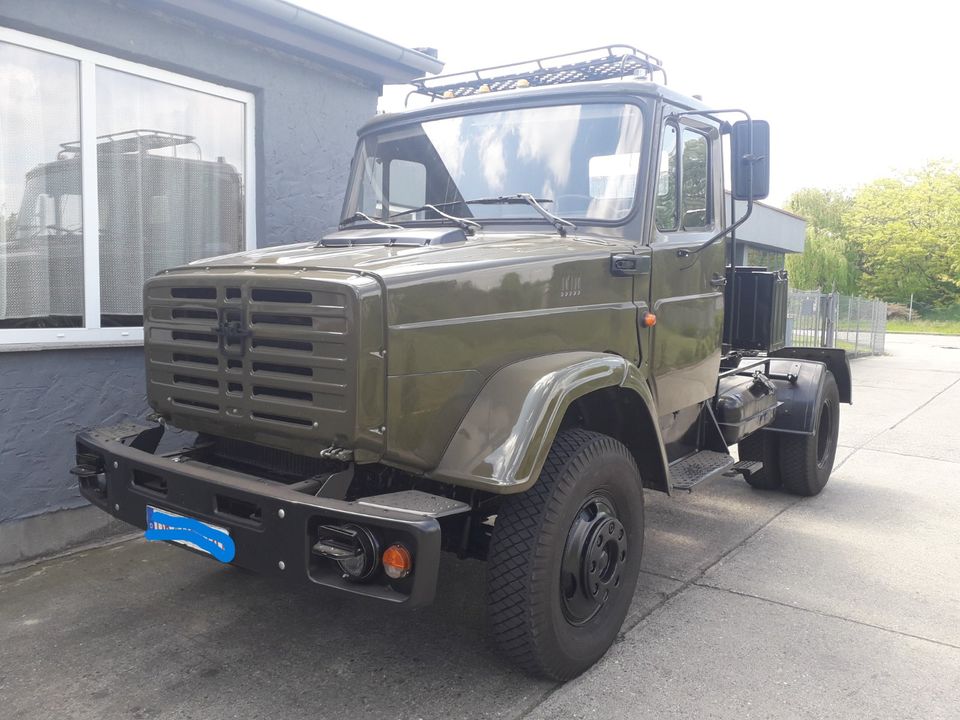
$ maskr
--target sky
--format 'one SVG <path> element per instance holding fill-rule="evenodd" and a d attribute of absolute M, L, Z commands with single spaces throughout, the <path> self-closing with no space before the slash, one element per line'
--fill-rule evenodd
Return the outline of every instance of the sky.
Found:
<path fill-rule="evenodd" d="M 699 94 L 713 107 L 741 107 L 771 124 L 771 204 L 782 205 L 793 191 L 806 187 L 851 190 L 870 181 L 915 169 L 933 160 L 960 161 L 960 133 L 956 128 L 960 102 L 956 76 L 960 70 L 960 5 L 949 0 L 872 1 L 848 0 L 790 2 L 734 0 L 724 3 L 689 0 L 685 2 L 522 2 L 498 0 L 470 3 L 430 0 L 343 2 L 296 0 L 296 4 L 404 46 L 437 48 L 448 73 L 615 43 L 631 44 L 662 59 L 672 88 L 687 95 Z M 380 108 L 391 111 L 403 109 L 404 90 L 387 88 Z"/>

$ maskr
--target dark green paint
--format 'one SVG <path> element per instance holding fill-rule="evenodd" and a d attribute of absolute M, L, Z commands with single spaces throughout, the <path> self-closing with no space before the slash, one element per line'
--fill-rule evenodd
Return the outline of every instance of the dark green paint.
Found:
<path fill-rule="evenodd" d="M 202 261 L 164 273 L 147 283 L 145 324 L 150 404 L 180 427 L 236 437 L 313 456 L 333 447 L 352 451 L 357 462 L 381 462 L 448 482 L 500 492 L 518 492 L 534 482 L 567 408 L 579 397 L 602 388 L 618 387 L 637 396 L 653 419 L 712 397 L 719 367 L 722 296 L 709 280 L 723 269 L 723 243 L 690 257 L 676 251 L 692 251 L 722 225 L 719 143 L 714 144 L 712 185 L 714 217 L 711 227 L 700 233 L 659 234 L 649 214 L 663 108 L 691 106 L 656 85 L 623 82 L 596 87 L 568 86 L 443 103 L 410 114 L 416 118 L 531 102 L 547 104 L 614 97 L 644 108 L 644 138 L 636 209 L 623 223 L 583 223 L 565 238 L 541 220 L 495 223 L 463 241 L 414 247 L 382 243 L 330 248 L 311 244 L 265 249 Z M 253 336 L 307 343 L 309 349 L 251 347 L 232 369 L 213 344 L 171 339 L 177 328 L 207 333 L 215 323 L 207 319 L 173 319 L 174 307 L 228 311 L 227 287 L 240 287 Z M 612 254 L 650 255 L 650 271 L 621 278 L 610 273 Z M 311 293 L 311 303 L 253 303 L 251 293 L 258 288 Z M 217 287 L 216 299 L 172 299 L 172 288 Z M 251 320 L 256 312 L 299 317 L 298 325 L 259 325 Z M 309 389 L 313 403 L 298 397 L 250 397 L 261 381 L 271 393 Z M 306 379 L 262 370 L 263 363 L 309 368 Z M 173 353 L 206 357 L 205 364 L 174 367 Z M 660 432 L 643 440 L 666 466 Z M 362 236 L 369 242 L 370 228 L 338 232 L 331 240 Z M 208 386 L 176 383 L 175 375 L 207 378 Z M 655 329 L 643 328 L 640 319 L 650 309 L 659 317 Z M 363 132 L 405 121 L 400 116 L 372 122 Z M 404 230 L 386 232 L 401 242 Z M 189 404 L 195 401 L 215 406 L 215 410 Z M 241 389 L 230 394 L 231 377 Z"/>

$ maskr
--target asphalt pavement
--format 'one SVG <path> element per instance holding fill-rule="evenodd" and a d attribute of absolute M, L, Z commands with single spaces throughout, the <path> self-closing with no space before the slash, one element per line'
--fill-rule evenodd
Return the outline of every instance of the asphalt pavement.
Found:
<path fill-rule="evenodd" d="M 135 539 L 77 553 L 0 574 L 0 718 L 199 718 L 439 718 L 960 718 L 960 337 L 890 335 L 886 356 L 854 360 L 854 406 L 842 406 L 838 464 L 824 493 L 810 500 L 753 490 L 740 480 L 720 479 L 673 497 L 647 492 L 644 571 L 620 639 L 597 666 L 564 686 L 528 678 L 501 660 L 485 635 L 482 563 L 444 561 L 436 604 L 413 612 L 309 590 L 296 591 L 165 545 Z"/>

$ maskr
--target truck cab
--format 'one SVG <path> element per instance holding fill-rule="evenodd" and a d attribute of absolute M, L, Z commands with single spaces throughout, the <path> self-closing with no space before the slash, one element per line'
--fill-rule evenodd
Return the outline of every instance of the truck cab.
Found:
<path fill-rule="evenodd" d="M 361 127 L 339 228 L 311 242 L 212 258 L 161 271 L 144 288 L 145 362 L 153 425 L 91 430 L 78 436 L 75 474 L 87 499 L 146 532 L 147 538 L 185 543 L 222 561 L 338 591 L 414 606 L 433 599 L 441 551 L 486 560 L 491 631 L 505 653 L 526 671 L 557 679 L 573 678 L 600 658 L 617 635 L 633 596 L 643 552 L 643 490 L 673 493 L 723 475 L 741 476 L 757 489 L 811 495 L 822 491 L 833 466 L 841 401 L 850 402 L 850 368 L 842 351 L 784 347 L 786 274 L 734 266 L 736 232 L 768 185 L 769 130 L 743 112 L 709 108 L 654 81 L 663 71 L 659 60 L 630 46 L 609 46 L 571 55 L 417 81 L 414 91 L 432 101 L 419 109 L 378 117 Z M 196 434 L 187 447 L 162 453 L 159 442 L 167 426 Z M 747 202 L 739 217 L 723 199 L 725 155 L 729 157 L 732 199 Z"/>

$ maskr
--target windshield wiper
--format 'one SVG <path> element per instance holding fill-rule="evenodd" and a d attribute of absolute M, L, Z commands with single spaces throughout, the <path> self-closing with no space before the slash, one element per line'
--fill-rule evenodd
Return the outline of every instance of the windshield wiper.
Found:
<path fill-rule="evenodd" d="M 363 212 L 357 211 L 352 215 L 341 220 L 339 224 L 339 228 L 342 229 L 349 225 L 360 221 L 364 221 L 374 225 L 391 229 L 403 229 L 402 226 L 394 224 L 370 217 Z"/>
<path fill-rule="evenodd" d="M 419 207 L 409 209 L 389 215 L 387 219 L 392 219 L 401 216 L 429 210 L 456 224 L 460 228 L 467 232 L 476 232 L 482 228 L 481 223 L 471 220 L 451 215 L 439 209 L 440 206 L 459 204 L 459 201 L 437 204 L 425 204 Z"/>
<path fill-rule="evenodd" d="M 576 225 L 572 222 L 556 215 L 545 209 L 541 203 L 552 203 L 553 200 L 545 198 L 535 198 L 531 193 L 519 193 L 512 195 L 482 198 L 462 201 L 465 205 L 476 204 L 528 204 L 556 228 L 561 237 L 565 237 L 568 229 L 576 229 Z"/>

